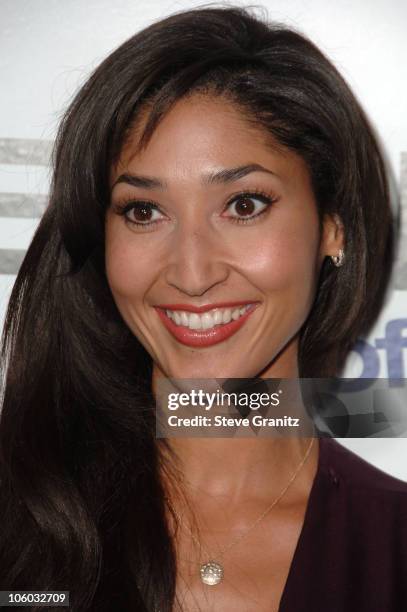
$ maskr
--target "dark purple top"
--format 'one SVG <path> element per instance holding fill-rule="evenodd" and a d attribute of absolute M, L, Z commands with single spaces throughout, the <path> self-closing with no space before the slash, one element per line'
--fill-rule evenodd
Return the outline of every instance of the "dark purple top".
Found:
<path fill-rule="evenodd" d="M 320 447 L 318 467 L 310 495 L 303 525 L 280 604 L 279 612 L 407 612 L 407 484 L 383 472 L 330 438 L 320 438 Z"/>

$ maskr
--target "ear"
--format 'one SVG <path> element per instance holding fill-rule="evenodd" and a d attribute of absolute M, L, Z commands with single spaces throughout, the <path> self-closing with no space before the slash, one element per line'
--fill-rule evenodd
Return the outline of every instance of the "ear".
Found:
<path fill-rule="evenodd" d="M 320 256 L 321 264 L 326 256 L 334 256 L 338 255 L 340 249 L 344 249 L 344 244 L 345 238 L 343 222 L 337 213 L 332 214 L 324 214 L 320 248 Z"/>

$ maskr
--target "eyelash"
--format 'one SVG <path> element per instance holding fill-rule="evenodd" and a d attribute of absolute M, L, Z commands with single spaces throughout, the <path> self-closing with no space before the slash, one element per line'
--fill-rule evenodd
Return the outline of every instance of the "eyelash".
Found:
<path fill-rule="evenodd" d="M 229 217 L 234 223 L 241 224 L 248 224 L 255 221 L 269 210 L 271 205 L 279 199 L 261 190 L 253 190 L 251 191 L 243 191 L 233 195 L 226 204 L 224 211 L 228 209 L 233 203 L 243 198 L 260 200 L 266 207 L 258 213 L 248 218 Z M 154 202 L 147 200 L 139 200 L 129 199 L 118 203 L 113 206 L 115 213 L 125 217 L 126 221 L 139 227 L 146 228 L 158 223 L 162 220 L 154 220 L 146 223 L 138 222 L 130 219 L 125 215 L 132 210 L 142 206 L 150 207 L 150 210 L 156 210 L 161 212 L 159 207 Z"/>

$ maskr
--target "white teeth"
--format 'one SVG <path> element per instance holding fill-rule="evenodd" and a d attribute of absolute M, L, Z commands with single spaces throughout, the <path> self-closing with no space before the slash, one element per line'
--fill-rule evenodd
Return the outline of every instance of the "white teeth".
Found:
<path fill-rule="evenodd" d="M 202 328 L 205 329 L 209 329 L 213 327 L 214 325 L 214 321 L 212 316 L 208 313 L 203 313 L 202 317 L 201 318 Z"/>
<path fill-rule="evenodd" d="M 213 317 L 215 326 L 216 325 L 220 324 L 223 322 L 223 318 L 222 311 L 218 310 L 216 310 Z"/>
<path fill-rule="evenodd" d="M 239 309 L 236 309 L 232 311 L 232 318 L 233 320 L 237 320 L 239 318 L 240 314 Z"/>
<path fill-rule="evenodd" d="M 190 329 L 194 329 L 196 330 L 201 329 L 202 325 L 201 324 L 201 320 L 200 316 L 196 313 L 191 313 L 189 316 L 189 327 Z"/>
<path fill-rule="evenodd" d="M 230 322 L 231 320 L 231 311 L 230 309 L 226 309 L 223 313 L 223 323 L 225 324 Z"/>
<path fill-rule="evenodd" d="M 181 324 L 181 317 L 180 313 L 176 312 L 174 312 L 174 319 L 176 324 L 179 325 Z"/>
<path fill-rule="evenodd" d="M 248 310 L 251 304 L 246 304 L 248 305 L 233 309 L 229 308 L 217 309 L 200 314 L 183 311 L 176 311 L 166 310 L 166 315 L 177 325 L 187 327 L 193 330 L 206 330 L 211 329 L 217 325 L 227 324 L 232 320 L 236 320 Z"/>

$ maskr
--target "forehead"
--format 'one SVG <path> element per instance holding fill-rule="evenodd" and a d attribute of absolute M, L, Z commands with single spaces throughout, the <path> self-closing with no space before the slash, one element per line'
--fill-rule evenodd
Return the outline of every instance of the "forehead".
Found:
<path fill-rule="evenodd" d="M 146 146 L 140 150 L 139 141 L 149 116 L 150 108 L 144 108 L 138 115 L 128 132 L 118 159 L 111 169 L 111 184 L 121 173 L 135 168 L 156 174 L 187 175 L 191 176 L 199 166 L 230 167 L 245 163 L 271 163 L 283 166 L 292 171 L 293 165 L 306 172 L 305 164 L 300 156 L 288 150 L 275 140 L 265 127 L 240 109 L 238 105 L 224 97 L 199 94 L 194 94 L 177 101 L 164 116 L 156 128 Z"/>

